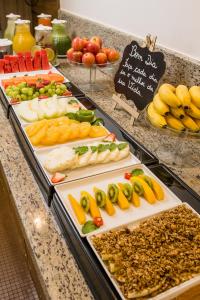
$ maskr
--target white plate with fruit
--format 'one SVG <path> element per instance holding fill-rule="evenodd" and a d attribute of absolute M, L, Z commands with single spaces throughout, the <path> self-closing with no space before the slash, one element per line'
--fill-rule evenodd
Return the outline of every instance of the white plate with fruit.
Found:
<path fill-rule="evenodd" d="M 79 233 L 83 237 L 91 234 L 95 231 L 99 233 L 143 218 L 175 206 L 181 202 L 148 168 L 143 165 L 136 165 L 130 167 L 117 170 L 75 181 L 68 183 L 64 183 L 56 186 L 55 189 L 67 213 L 71 218 Z"/>
<path fill-rule="evenodd" d="M 75 114 L 81 109 L 86 109 L 78 100 L 77 98 L 73 97 L 62 97 L 54 95 L 53 97 L 40 100 L 37 98 L 28 101 L 24 101 L 20 103 L 13 106 L 13 110 L 14 110 L 21 124 L 23 125 L 35 122 L 44 119 L 51 119 L 61 117 L 66 115 L 70 113 L 71 114 Z"/>
<path fill-rule="evenodd" d="M 116 140 L 112 141 L 107 141 L 106 139 L 93 142 L 78 142 L 73 145 L 63 145 L 53 149 L 45 149 L 36 151 L 35 154 L 48 178 L 49 182 L 54 185 L 60 183 L 72 181 L 102 173 L 141 163 L 130 151 L 129 144 L 125 142 L 121 142 Z"/>
<path fill-rule="evenodd" d="M 26 74 L 18 76 L 8 76 L 1 80 L 1 87 L 4 94 L 9 104 L 15 104 L 19 103 L 23 101 L 31 100 L 37 97 L 41 99 L 50 97 L 55 94 L 59 96 L 70 96 L 73 94 L 66 88 L 65 82 L 69 82 L 61 73 L 56 70 L 55 72 L 43 72 L 31 73 L 28 75 Z"/>

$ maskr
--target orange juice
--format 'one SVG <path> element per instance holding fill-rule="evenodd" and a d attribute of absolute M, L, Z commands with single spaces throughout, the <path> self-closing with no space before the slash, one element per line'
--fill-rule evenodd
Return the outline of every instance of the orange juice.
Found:
<path fill-rule="evenodd" d="M 16 26 L 16 30 L 15 35 L 13 39 L 13 49 L 15 53 L 31 51 L 32 47 L 36 44 L 35 40 L 30 31 L 30 21 L 26 20 L 20 20 L 20 19 L 15 22 Z"/>
<path fill-rule="evenodd" d="M 38 18 L 38 25 L 43 24 L 41 25 L 47 26 L 51 26 L 51 17 L 53 16 L 46 14 L 43 13 L 37 16 Z"/>

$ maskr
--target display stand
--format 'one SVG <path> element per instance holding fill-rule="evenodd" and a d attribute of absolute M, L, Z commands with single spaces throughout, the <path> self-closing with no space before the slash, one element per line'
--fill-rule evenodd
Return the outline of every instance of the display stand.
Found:
<path fill-rule="evenodd" d="M 95 64 L 90 67 L 86 67 L 83 63 L 71 62 L 73 61 L 68 60 L 68 63 L 72 66 L 77 68 L 81 68 L 81 69 L 86 71 L 88 74 L 87 78 L 88 78 L 87 82 L 85 83 L 80 83 L 79 85 L 82 90 L 86 92 L 95 92 L 102 91 L 104 88 L 105 90 L 105 84 L 97 82 L 97 70 L 104 69 L 108 69 L 113 68 L 115 64 L 113 63 L 109 63 L 102 65 L 97 65 Z"/>
<path fill-rule="evenodd" d="M 165 128 L 157 128 L 152 125 L 149 120 L 147 113 L 147 109 L 145 109 L 136 123 L 138 126 L 142 126 L 153 132 L 155 132 L 159 141 L 158 146 L 154 149 L 155 153 L 159 160 L 161 162 L 173 167 L 174 166 L 182 168 L 183 167 L 185 168 L 196 167 L 200 165 L 200 155 L 199 157 L 200 149 L 200 145 L 199 141 L 200 137 L 200 133 L 192 133 L 187 130 L 181 132 L 173 129 L 169 127 Z"/>

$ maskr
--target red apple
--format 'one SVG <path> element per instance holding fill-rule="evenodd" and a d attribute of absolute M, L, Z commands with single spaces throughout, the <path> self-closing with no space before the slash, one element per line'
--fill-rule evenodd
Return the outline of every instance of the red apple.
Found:
<path fill-rule="evenodd" d="M 89 39 L 85 37 L 81 40 L 83 40 L 83 44 L 84 44 L 83 48 L 87 48 L 86 47 L 89 41 Z"/>
<path fill-rule="evenodd" d="M 97 53 L 96 56 L 96 63 L 99 64 L 106 64 L 107 62 L 107 55 L 104 53 Z"/>
<path fill-rule="evenodd" d="M 83 54 L 81 51 L 74 51 L 72 54 L 72 61 L 81 63 L 82 62 L 82 58 Z"/>
<path fill-rule="evenodd" d="M 75 49 L 71 48 L 67 51 L 67 58 L 70 60 L 74 59 L 73 58 L 73 54 L 74 50 Z"/>
<path fill-rule="evenodd" d="M 83 48 L 82 52 L 85 53 L 89 52 L 88 51 L 87 48 Z"/>
<path fill-rule="evenodd" d="M 101 52 L 105 53 L 107 56 L 108 58 L 108 55 L 111 50 L 111 48 L 105 48 L 105 47 L 101 49 Z"/>
<path fill-rule="evenodd" d="M 91 42 L 99 44 L 100 48 L 102 47 L 102 39 L 98 36 L 93 36 L 90 40 Z"/>
<path fill-rule="evenodd" d="M 88 42 L 88 43 L 86 47 L 89 53 L 90 52 L 94 54 L 97 54 L 99 52 L 100 48 L 99 44 L 98 43 Z"/>
<path fill-rule="evenodd" d="M 114 62 L 118 60 L 120 56 L 119 52 L 114 49 L 111 49 L 108 54 L 108 58 L 109 62 Z"/>
<path fill-rule="evenodd" d="M 83 40 L 79 37 L 77 37 L 73 39 L 72 43 L 72 47 L 75 51 L 79 51 L 83 49 L 84 45 L 84 44 Z"/>
<path fill-rule="evenodd" d="M 90 67 L 94 64 L 95 60 L 95 57 L 93 53 L 92 53 L 86 52 L 88 53 L 83 54 L 82 58 L 82 62 L 86 65 L 84 66 Z"/>

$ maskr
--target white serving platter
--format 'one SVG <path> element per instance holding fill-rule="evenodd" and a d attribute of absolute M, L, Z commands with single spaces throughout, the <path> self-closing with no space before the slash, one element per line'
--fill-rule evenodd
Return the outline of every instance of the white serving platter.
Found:
<path fill-rule="evenodd" d="M 148 300 L 168 300 L 175 299 L 175 298 L 189 289 L 199 284 L 200 284 L 200 274 L 191 279 L 184 282 L 176 286 L 161 293 L 156 296 L 148 298 Z M 92 239 L 94 236 L 98 236 L 99 232 L 94 231 L 93 234 L 87 237 L 88 242 L 105 271 L 119 294 L 121 299 L 126 300 L 125 296 L 122 293 L 117 282 L 109 271 L 105 264 L 96 250 L 93 244 Z M 165 211 L 170 209 L 171 208 L 167 208 L 162 211 L 158 212 L 147 217 L 145 217 L 139 220 L 128 223 L 125 225 L 116 227 L 114 230 L 117 230 L 124 227 L 128 227 L 133 228 L 138 227 L 141 222 L 145 220 L 160 214 L 161 213 Z M 189 204 L 185 203 L 184 204 L 185 206 L 190 209 L 199 217 L 200 217 L 200 216 Z M 107 232 L 110 230 L 106 230 L 102 232 L 100 233 L 102 234 Z M 175 203 L 174 207 L 178 205 L 182 203 Z"/>
<path fill-rule="evenodd" d="M 67 176 L 64 181 L 63 180 L 61 183 L 57 183 L 59 184 L 72 181 L 99 174 L 104 173 L 118 169 L 128 167 L 132 165 L 136 165 L 141 164 L 140 160 L 135 156 L 131 153 L 129 153 L 131 154 L 127 157 L 119 161 L 93 165 L 88 166 L 71 170 L 68 170 L 61 173 L 63 173 L 67 175 Z M 41 150 L 35 151 L 35 155 L 46 175 L 50 184 L 52 184 L 51 179 L 53 174 L 52 174 L 45 169 L 44 164 L 45 161 L 47 156 L 51 150 L 49 149 L 45 149 Z M 81 146 L 83 145 L 87 146 L 91 144 L 91 142 L 78 142 L 73 145 L 73 147 Z M 62 145 L 58 147 L 57 148 L 65 147 Z M 71 145 L 70 148 L 72 148 Z M 58 184 L 53 184 L 56 185 Z"/>
<path fill-rule="evenodd" d="M 36 150 L 45 149 L 53 149 L 58 147 L 59 146 L 65 145 L 73 146 L 77 144 L 78 142 L 81 143 L 86 143 L 90 142 L 91 143 L 96 141 L 100 141 L 104 139 L 110 132 L 106 129 L 107 130 L 107 134 L 105 136 L 94 138 L 76 139 L 68 142 L 66 143 L 61 144 L 57 144 L 50 146 L 36 146 L 32 145 L 32 144 L 25 130 L 25 129 L 29 124 L 24 124 L 23 126 L 22 124 L 22 129 L 28 141 L 31 148 L 35 153 Z"/>
<path fill-rule="evenodd" d="M 48 74 L 50 72 L 56 73 L 62 75 L 64 78 L 64 83 L 69 82 L 70 82 L 69 79 L 68 79 L 54 67 L 53 66 L 48 70 L 40 70 L 28 72 L 20 72 L 14 73 L 2 74 L 0 77 L 0 87 L 3 93 L 9 104 L 13 105 L 13 106 L 17 104 L 11 104 L 10 101 L 10 97 L 7 96 L 5 92 L 4 88 L 1 82 L 1 80 L 5 79 L 9 79 L 15 77 L 21 77 L 28 74 L 28 75 L 33 76 L 31 75 L 42 74 Z"/>
<path fill-rule="evenodd" d="M 109 216 L 105 211 L 101 209 L 101 215 L 105 224 L 95 231 L 99 233 L 123 225 L 127 224 L 131 222 L 136 221 L 167 209 L 174 207 L 177 203 L 181 203 L 180 199 L 165 186 L 148 168 L 141 164 L 142 165 L 134 165 L 130 167 L 120 169 L 102 174 L 79 180 L 68 183 L 66 183 L 55 186 L 55 189 L 66 211 L 71 218 L 79 233 L 83 237 L 88 235 L 94 234 L 94 232 L 87 234 L 83 234 L 81 230 L 82 226 L 79 224 L 71 206 L 68 200 L 68 194 L 72 194 L 79 202 L 80 198 L 80 192 L 84 190 L 90 193 L 94 196 L 93 187 L 100 188 L 106 192 L 108 184 L 113 183 L 126 182 L 130 182 L 124 179 L 124 172 L 130 172 L 134 169 L 139 167 L 143 169 L 145 174 L 154 178 L 160 184 L 164 191 L 165 195 L 165 199 L 162 201 L 158 201 L 152 205 L 148 203 L 145 199 L 141 198 L 141 205 L 138 209 L 131 204 L 130 208 L 126 210 L 122 210 L 115 204 L 116 214 L 113 216 Z M 87 221 L 92 219 L 88 213 L 87 215 Z"/>
<path fill-rule="evenodd" d="M 19 114 L 18 110 L 20 105 L 20 103 L 12 106 L 15 113 L 21 125 L 28 125 L 32 123 L 34 122 L 28 122 L 22 119 Z M 59 96 L 56 98 L 65 98 L 67 102 L 67 104 L 70 100 L 75 99 L 78 103 L 82 109 L 86 109 L 84 105 L 80 102 L 79 101 L 76 97 L 72 96 L 69 97 Z M 32 101 L 30 100 L 27 101 L 23 101 L 23 103 L 26 102 Z M 43 101 L 42 99 L 38 101 Z M 44 99 L 48 99 L 50 98 L 46 98 Z"/>

